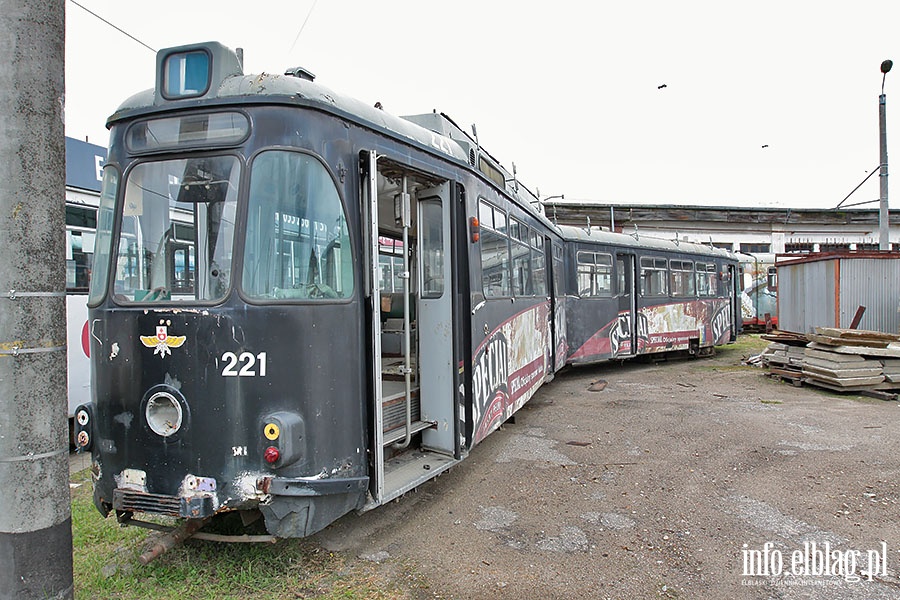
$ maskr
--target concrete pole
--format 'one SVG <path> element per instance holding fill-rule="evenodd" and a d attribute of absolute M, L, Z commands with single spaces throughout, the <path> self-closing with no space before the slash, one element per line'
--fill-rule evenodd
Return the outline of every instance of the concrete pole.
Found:
<path fill-rule="evenodd" d="M 880 148 L 880 171 L 879 175 L 880 181 L 879 226 L 879 250 L 890 250 L 889 229 L 888 184 L 888 161 L 886 135 L 886 95 L 882 93 L 879 97 L 879 126 Z"/>
<path fill-rule="evenodd" d="M 72 540 L 68 466 L 66 359 L 65 258 L 65 155 L 63 122 L 65 34 L 64 0 L 0 0 L 0 599 L 73 598 Z"/>

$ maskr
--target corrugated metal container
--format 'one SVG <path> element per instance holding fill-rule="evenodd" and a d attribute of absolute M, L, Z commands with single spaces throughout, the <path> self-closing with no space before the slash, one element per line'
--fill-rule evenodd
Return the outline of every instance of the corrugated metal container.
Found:
<path fill-rule="evenodd" d="M 805 255 L 801 258 L 780 255 L 777 259 L 779 329 L 809 334 L 816 327 L 848 328 L 860 306 L 865 306 L 866 310 L 857 328 L 867 330 L 900 333 L 900 252 L 860 252 L 850 254 L 820 253 Z"/>

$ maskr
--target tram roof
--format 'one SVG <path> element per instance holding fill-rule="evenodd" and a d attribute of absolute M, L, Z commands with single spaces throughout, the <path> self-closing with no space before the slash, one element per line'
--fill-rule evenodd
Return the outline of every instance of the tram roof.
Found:
<path fill-rule="evenodd" d="M 432 152 L 465 164 L 478 171 L 476 159 L 489 160 L 489 164 L 500 172 L 503 184 L 483 172 L 485 177 L 517 199 L 524 208 L 551 224 L 533 205 L 539 200 L 530 190 L 445 114 L 437 112 L 407 116 L 395 116 L 376 106 L 337 92 L 314 81 L 314 75 L 302 68 L 289 69 L 283 74 L 244 74 L 240 59 L 233 51 L 215 41 L 160 50 L 157 54 L 157 88 L 145 90 L 130 97 L 107 119 L 107 128 L 119 121 L 173 110 L 237 104 L 284 104 L 309 107 L 338 115 L 361 125 L 411 142 Z M 210 70 L 210 85 L 205 94 L 173 99 L 165 97 L 161 90 L 166 59 L 174 54 L 195 51 L 199 49 L 207 50 L 214 65 Z"/>
<path fill-rule="evenodd" d="M 658 238 L 638 234 L 632 235 L 608 231 L 597 227 L 585 228 L 569 225 L 557 225 L 563 236 L 570 241 L 601 244 L 622 247 L 647 249 L 703 255 L 736 260 L 736 255 L 726 250 L 698 243 Z"/>

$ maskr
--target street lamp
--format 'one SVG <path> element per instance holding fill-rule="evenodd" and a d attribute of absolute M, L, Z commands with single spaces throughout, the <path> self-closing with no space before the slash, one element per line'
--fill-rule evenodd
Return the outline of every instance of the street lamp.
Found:
<path fill-rule="evenodd" d="M 879 124 L 880 146 L 880 194 L 879 217 L 879 250 L 890 250 L 889 229 L 888 190 L 888 165 L 886 135 L 886 96 L 884 92 L 884 85 L 886 74 L 892 69 L 892 60 L 886 60 L 881 63 L 881 70 L 883 77 L 881 93 L 879 97 Z"/>

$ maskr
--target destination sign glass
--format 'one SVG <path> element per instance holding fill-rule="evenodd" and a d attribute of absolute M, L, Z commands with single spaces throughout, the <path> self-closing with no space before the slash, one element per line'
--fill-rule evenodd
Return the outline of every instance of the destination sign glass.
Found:
<path fill-rule="evenodd" d="M 156 151 L 162 149 L 233 145 L 242 142 L 248 136 L 250 127 L 248 118 L 241 112 L 217 112 L 155 119 L 138 122 L 131 126 L 126 135 L 126 143 L 130 151 L 137 153 Z"/>

